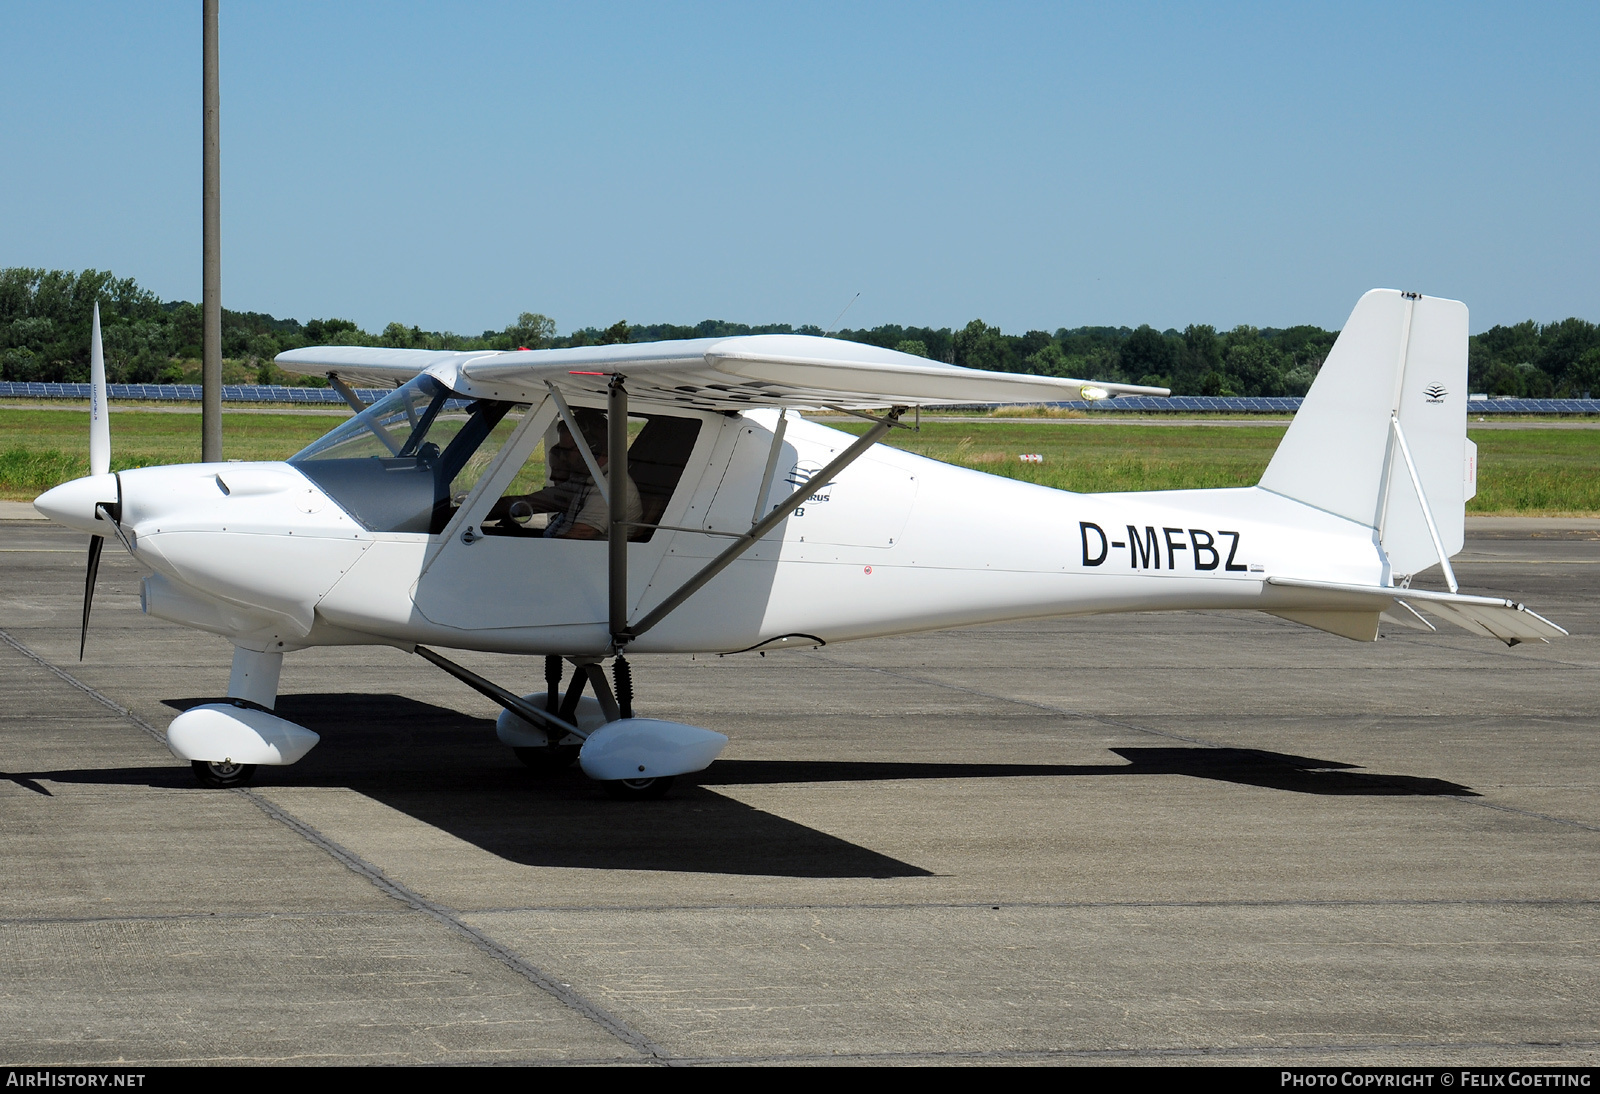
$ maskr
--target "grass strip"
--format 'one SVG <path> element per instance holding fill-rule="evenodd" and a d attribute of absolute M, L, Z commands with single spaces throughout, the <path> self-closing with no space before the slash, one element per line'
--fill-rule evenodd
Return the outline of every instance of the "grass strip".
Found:
<path fill-rule="evenodd" d="M 1157 428 L 1108 424 L 1063 429 L 1009 418 L 988 422 L 931 422 L 925 418 L 920 432 L 893 430 L 885 443 L 948 463 L 1064 490 L 1087 492 L 1186 489 L 1250 486 L 1258 482 L 1287 427 L 1280 425 L 1218 427 L 1201 425 Z M 1474 515 L 1589 516 L 1600 514 L 1600 430 L 1468 430 L 1479 450 L 1478 492 L 1466 507 Z M 836 426 L 859 436 L 868 426 L 852 423 Z M 1040 455 L 1041 462 L 1022 462 L 1022 454 Z"/>
<path fill-rule="evenodd" d="M 921 431 L 893 430 L 886 443 L 944 462 L 1064 490 L 1090 492 L 1238 487 L 1256 484 L 1281 438 L 1286 426 L 1150 426 L 1101 424 L 1065 427 L 1022 418 L 945 422 L 923 418 Z M 1529 429 L 1519 430 L 1468 430 L 1479 449 L 1478 495 L 1466 507 L 1474 515 L 1600 515 L 1600 430 Z M 55 484 L 87 473 L 87 416 L 82 410 L 0 410 L 0 498 L 28 501 Z M 122 413 L 113 418 L 113 469 L 199 461 L 199 426 L 195 415 Z M 224 413 L 224 452 L 229 459 L 274 460 L 284 459 L 334 427 L 328 415 L 255 415 Z M 836 426 L 859 436 L 865 422 Z M 1023 463 L 1021 454 L 1039 454 L 1041 463 Z"/>

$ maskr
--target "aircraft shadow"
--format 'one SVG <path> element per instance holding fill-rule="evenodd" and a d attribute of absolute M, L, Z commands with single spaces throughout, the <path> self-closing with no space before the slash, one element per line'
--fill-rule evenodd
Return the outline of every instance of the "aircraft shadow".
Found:
<path fill-rule="evenodd" d="M 788 783 L 1067 776 L 1179 775 L 1302 793 L 1326 795 L 1479 796 L 1467 786 L 1439 779 L 1359 772 L 1350 764 L 1253 749 L 1190 747 L 1164 748 L 1114 748 L 1110 750 L 1128 760 L 1128 764 L 1094 765 L 904 763 L 861 761 L 721 761 L 694 778 L 704 786 Z"/>
<path fill-rule="evenodd" d="M 530 772 L 496 739 L 493 722 L 401 696 L 358 694 L 283 695 L 276 712 L 323 735 L 323 742 L 292 769 L 259 769 L 256 784 L 347 787 L 509 861 L 541 867 L 688 872 L 818 878 L 877 878 L 929 876 L 930 871 L 683 781 L 665 801 L 618 804 L 575 767 L 549 776 Z M 183 710 L 206 699 L 169 700 L 167 705 Z"/>
<path fill-rule="evenodd" d="M 277 712 L 324 735 L 322 744 L 291 769 L 260 768 L 257 784 L 349 788 L 509 861 L 543 867 L 664 871 L 821 878 L 930 876 L 930 871 L 737 801 L 713 789 L 720 786 L 961 779 L 1178 775 L 1302 793 L 1333 795 L 1476 796 L 1470 788 L 1444 780 L 1362 772 L 1344 763 L 1259 750 L 1174 747 L 1113 749 L 1126 763 L 1088 765 L 726 760 L 682 781 L 667 801 L 615 804 L 576 769 L 542 777 L 522 767 L 495 738 L 491 721 L 400 696 L 341 693 L 282 696 Z M 142 785 L 176 789 L 193 788 L 192 777 L 180 766 L 0 773 L 1 778 L 35 793 L 49 794 L 48 782 Z M 205 699 L 173 699 L 166 704 L 181 711 Z"/>

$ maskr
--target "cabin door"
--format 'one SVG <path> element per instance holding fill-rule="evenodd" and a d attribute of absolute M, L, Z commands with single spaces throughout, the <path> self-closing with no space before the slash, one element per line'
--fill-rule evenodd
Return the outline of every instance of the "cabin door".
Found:
<path fill-rule="evenodd" d="M 432 623 L 471 630 L 606 625 L 608 611 L 607 540 L 545 535 L 550 527 L 587 530 L 580 520 L 595 480 L 562 433 L 553 399 L 529 412 L 521 433 L 506 445 L 504 458 L 482 481 L 443 534 L 412 595 L 418 611 Z M 640 516 L 629 537 L 630 607 L 635 606 L 673 536 L 652 526 L 664 523 L 700 480 L 716 430 L 699 416 L 665 415 L 648 411 L 630 415 L 627 470 L 639 499 Z M 603 411 L 573 406 L 584 426 Z M 526 500 L 521 511 L 507 501 Z"/>

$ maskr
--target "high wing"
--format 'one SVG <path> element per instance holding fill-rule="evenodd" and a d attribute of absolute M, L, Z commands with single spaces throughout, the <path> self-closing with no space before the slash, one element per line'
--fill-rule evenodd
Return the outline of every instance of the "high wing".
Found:
<path fill-rule="evenodd" d="M 405 383 L 433 366 L 484 356 L 480 353 L 339 346 L 320 346 L 287 351 L 278 355 L 274 362 L 285 371 L 305 375 L 322 375 L 333 373 L 353 386 L 372 387 L 393 387 Z"/>
<path fill-rule="evenodd" d="M 1164 388 L 986 371 L 959 367 L 861 343 L 804 335 L 756 335 L 738 337 L 511 352 L 462 352 L 316 347 L 285 352 L 275 359 L 284 370 L 303 373 L 334 371 L 344 380 L 401 382 L 424 371 L 462 393 L 502 399 L 529 400 L 543 396 L 549 383 L 567 392 L 604 396 L 612 374 L 624 375 L 631 398 L 708 410 L 772 407 L 864 409 L 891 405 L 920 406 L 1095 400 L 1113 394 L 1168 395 Z"/>

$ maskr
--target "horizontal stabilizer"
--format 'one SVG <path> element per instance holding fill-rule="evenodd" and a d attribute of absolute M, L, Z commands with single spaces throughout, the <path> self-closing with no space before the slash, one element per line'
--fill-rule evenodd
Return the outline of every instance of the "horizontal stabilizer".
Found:
<path fill-rule="evenodd" d="M 1512 645 L 1531 640 L 1547 642 L 1554 638 L 1566 636 L 1568 632 L 1519 603 L 1506 599 L 1394 587 L 1353 585 L 1269 576 L 1267 583 L 1274 587 L 1306 591 L 1304 608 L 1297 603 L 1292 610 L 1332 612 L 1385 612 L 1397 609 L 1427 610 L 1470 632 L 1495 638 Z M 1289 618 L 1289 608 L 1272 612 Z"/>
<path fill-rule="evenodd" d="M 1380 615 L 1379 611 L 1363 610 L 1278 610 L 1269 614 L 1357 641 L 1369 642 L 1377 640 Z"/>

